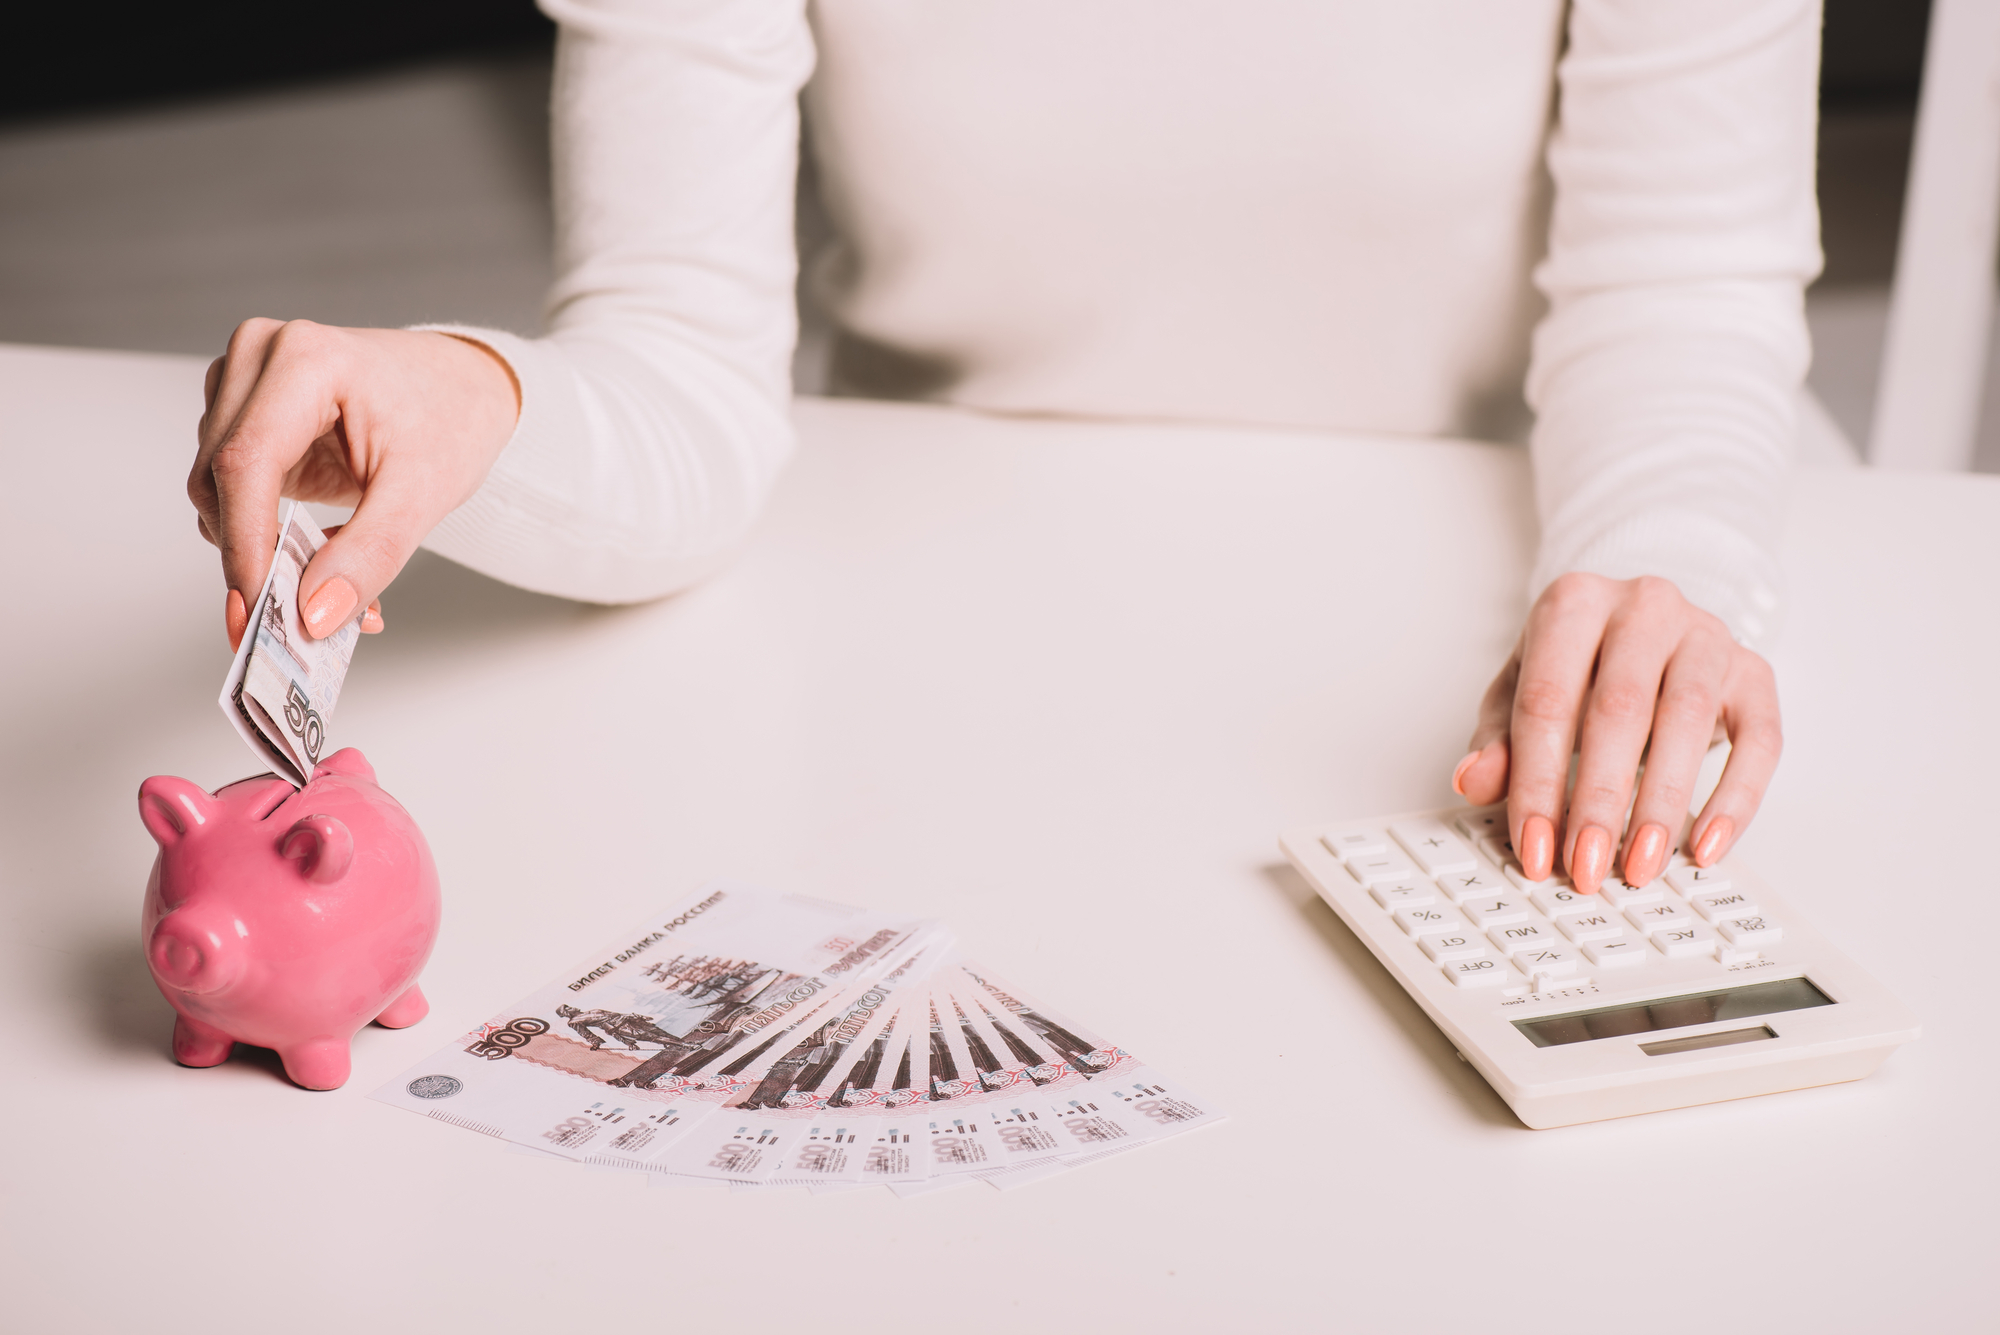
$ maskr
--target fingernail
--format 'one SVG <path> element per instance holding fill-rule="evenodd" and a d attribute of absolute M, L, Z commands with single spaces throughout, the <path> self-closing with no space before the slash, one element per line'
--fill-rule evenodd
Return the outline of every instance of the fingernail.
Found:
<path fill-rule="evenodd" d="M 1554 832 L 1552 823 L 1548 818 L 1537 815 L 1524 819 L 1517 852 L 1523 871 L 1529 879 L 1537 881 L 1547 879 L 1553 869 L 1554 847 Z"/>
<path fill-rule="evenodd" d="M 1476 750 L 1469 753 L 1458 763 L 1453 772 L 1451 780 L 1451 785 L 1455 793 L 1462 797 L 1466 795 L 1462 783 L 1465 774 L 1478 760 L 1482 753 Z"/>
<path fill-rule="evenodd" d="M 1609 832 L 1597 825 L 1587 825 L 1578 831 L 1570 858 L 1570 874 L 1577 889 L 1584 894 L 1595 893 L 1609 869 L 1612 842 Z"/>
<path fill-rule="evenodd" d="M 380 634 L 386 627 L 382 616 L 379 599 L 370 603 L 360 619 L 360 632 L 366 634 Z"/>
<path fill-rule="evenodd" d="M 232 653 L 238 649 L 247 626 L 247 613 L 244 599 L 240 592 L 232 589 L 227 592 L 225 606 L 225 621 L 226 631 Z"/>
<path fill-rule="evenodd" d="M 1734 833 L 1733 820 L 1724 816 L 1715 818 L 1707 827 L 1695 845 L 1694 860 L 1698 866 L 1707 867 L 1717 860 L 1726 848 Z"/>
<path fill-rule="evenodd" d="M 326 581 L 311 597 L 300 611 L 306 631 L 315 638 L 323 638 L 345 623 L 359 601 L 357 591 L 342 577 L 336 576 Z"/>
<path fill-rule="evenodd" d="M 1625 862 L 1625 880 L 1634 886 L 1647 884 L 1658 875 L 1665 856 L 1668 835 L 1664 826 L 1656 822 L 1648 822 L 1640 827 L 1633 835 L 1628 846 Z"/>

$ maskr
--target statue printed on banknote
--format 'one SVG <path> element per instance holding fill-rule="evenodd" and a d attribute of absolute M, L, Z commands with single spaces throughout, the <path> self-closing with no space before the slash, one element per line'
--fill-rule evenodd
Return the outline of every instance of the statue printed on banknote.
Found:
<path fill-rule="evenodd" d="M 573 1006 L 560 1005 L 555 1012 L 566 1021 L 571 1029 L 586 1040 L 592 1050 L 600 1049 L 608 1038 L 619 1040 L 629 1049 L 637 1050 L 641 1042 L 669 1045 L 680 1044 L 680 1039 L 659 1029 L 650 1017 L 640 1014 L 623 1014 L 601 1009 L 584 1012 Z"/>

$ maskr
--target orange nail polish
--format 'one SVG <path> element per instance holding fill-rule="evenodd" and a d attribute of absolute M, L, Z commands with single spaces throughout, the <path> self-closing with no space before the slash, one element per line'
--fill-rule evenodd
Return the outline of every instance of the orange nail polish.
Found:
<path fill-rule="evenodd" d="M 1648 822 L 1640 827 L 1633 835 L 1628 845 L 1625 863 L 1625 880 L 1631 885 L 1644 885 L 1658 876 L 1665 858 L 1668 835 L 1664 826 L 1656 822 Z"/>
<path fill-rule="evenodd" d="M 1517 853 L 1524 873 L 1532 880 L 1545 880 L 1553 871 L 1554 849 L 1554 830 L 1549 818 L 1537 815 L 1526 818 L 1523 823 Z"/>
<path fill-rule="evenodd" d="M 1460 796 L 1466 796 L 1462 784 L 1464 776 L 1469 769 L 1478 761 L 1482 753 L 1476 750 L 1469 753 L 1458 763 L 1453 772 L 1451 780 L 1451 785 L 1454 792 Z"/>
<path fill-rule="evenodd" d="M 382 616 L 379 599 L 370 603 L 363 613 L 360 622 L 360 632 L 366 634 L 379 634 L 385 629 L 385 623 Z"/>
<path fill-rule="evenodd" d="M 1707 867 L 1719 858 L 1729 843 L 1734 833 L 1733 821 L 1726 817 L 1717 817 L 1708 825 L 1695 845 L 1694 860 L 1698 866 Z"/>
<path fill-rule="evenodd" d="M 227 592 L 225 604 L 225 620 L 226 632 L 232 653 L 237 651 L 247 626 L 248 617 L 244 598 L 237 590 L 232 589 Z"/>
<path fill-rule="evenodd" d="M 1612 847 L 1611 837 L 1608 831 L 1596 825 L 1587 825 L 1578 831 L 1569 861 L 1571 877 L 1580 893 L 1594 894 L 1609 870 Z"/>
<path fill-rule="evenodd" d="M 301 609 L 301 616 L 307 633 L 315 638 L 323 638 L 343 625 L 352 614 L 359 600 L 357 592 L 344 577 L 336 576 L 322 584 Z"/>

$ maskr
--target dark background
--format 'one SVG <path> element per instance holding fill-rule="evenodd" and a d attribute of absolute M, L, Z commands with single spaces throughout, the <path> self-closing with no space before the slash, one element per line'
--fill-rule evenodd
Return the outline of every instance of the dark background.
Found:
<path fill-rule="evenodd" d="M 49 0 L 20 7 L 0 25 L 5 77 L 0 79 L 0 117 L 11 120 L 265 88 L 333 74 L 370 71 L 451 55 L 548 47 L 554 28 L 527 0 L 217 0 L 188 4 L 118 0 Z M 1827 0 L 1822 100 L 1829 112 L 1915 105 L 1929 0 Z"/>

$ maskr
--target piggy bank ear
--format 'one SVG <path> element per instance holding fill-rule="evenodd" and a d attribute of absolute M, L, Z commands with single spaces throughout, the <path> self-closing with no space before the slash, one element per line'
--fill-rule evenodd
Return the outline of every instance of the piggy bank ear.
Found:
<path fill-rule="evenodd" d="M 375 772 L 359 750 L 351 747 L 341 749 L 316 765 L 314 774 L 330 773 L 356 777 L 372 784 L 377 782 Z"/>
<path fill-rule="evenodd" d="M 319 884 L 330 884 L 341 879 L 353 861 L 354 845 L 351 833 L 341 821 L 328 815 L 307 815 L 291 826 L 280 844 L 280 855 L 287 860 L 300 860 L 302 873 L 309 880 Z"/>
<path fill-rule="evenodd" d="M 142 821 L 156 842 L 164 848 L 173 846 L 192 831 L 207 824 L 214 811 L 214 804 L 207 793 L 187 780 L 170 776 L 156 776 L 145 780 L 139 791 L 139 810 Z"/>

